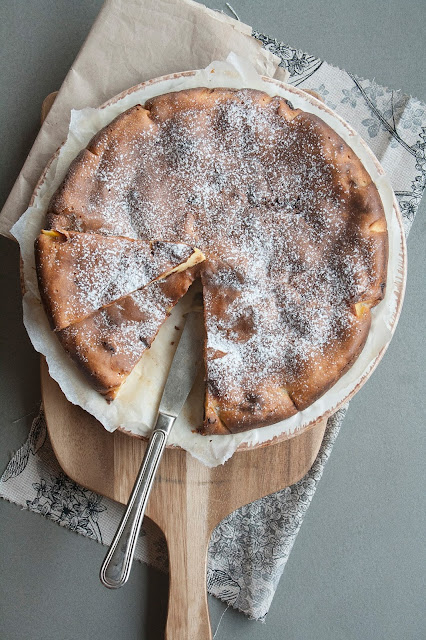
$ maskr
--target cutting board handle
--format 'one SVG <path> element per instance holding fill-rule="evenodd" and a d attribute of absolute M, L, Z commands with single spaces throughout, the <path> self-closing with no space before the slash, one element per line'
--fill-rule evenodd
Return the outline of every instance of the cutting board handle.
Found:
<path fill-rule="evenodd" d="M 170 574 L 168 611 L 165 640 L 212 640 L 207 597 L 206 581 L 208 536 L 199 536 L 199 524 L 193 528 L 197 533 L 191 536 L 191 531 L 187 531 L 186 540 L 178 523 L 174 532 L 169 529 L 167 539 L 169 558 L 169 576 Z"/>

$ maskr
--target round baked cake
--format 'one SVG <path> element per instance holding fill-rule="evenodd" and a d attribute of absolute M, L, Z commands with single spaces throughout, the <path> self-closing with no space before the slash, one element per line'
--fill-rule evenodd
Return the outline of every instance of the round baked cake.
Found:
<path fill-rule="evenodd" d="M 124 287 L 124 292 L 66 325 L 54 328 L 61 343 L 96 388 L 111 402 L 176 303 L 195 279 L 201 277 L 206 335 L 204 357 L 206 387 L 204 424 L 198 429 L 205 434 L 228 434 L 276 423 L 311 405 L 348 370 L 362 350 L 371 325 L 370 309 L 384 297 L 387 263 L 387 229 L 383 206 L 376 187 L 360 160 L 336 132 L 317 116 L 292 107 L 285 99 L 250 89 L 233 90 L 199 88 L 161 95 L 126 111 L 101 130 L 75 159 L 49 206 L 45 227 L 68 239 L 72 233 L 104 246 L 106 237 L 180 245 L 180 270 L 132 289 L 133 280 Z M 52 317 L 46 294 L 51 276 L 40 268 L 42 257 L 36 252 L 40 285 L 48 315 Z M 135 274 L 127 259 L 124 273 Z M 196 260 L 185 262 L 189 256 L 198 251 Z"/>

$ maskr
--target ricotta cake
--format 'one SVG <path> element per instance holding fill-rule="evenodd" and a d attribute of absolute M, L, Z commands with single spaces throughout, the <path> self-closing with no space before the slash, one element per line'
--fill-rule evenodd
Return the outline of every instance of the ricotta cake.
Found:
<path fill-rule="evenodd" d="M 158 96 L 123 113 L 99 132 L 73 162 L 48 207 L 46 229 L 69 237 L 88 237 L 100 247 L 110 239 L 120 238 L 130 271 L 136 251 L 134 243 L 160 241 L 197 248 L 204 261 L 154 283 L 147 282 L 131 291 L 108 288 L 108 298 L 90 296 L 90 306 L 69 319 L 65 294 L 58 303 L 57 316 L 65 314 L 66 320 L 60 323 L 45 300 L 45 307 L 63 345 L 101 393 L 111 400 L 152 340 L 175 302 L 184 294 L 195 277 L 201 276 L 206 334 L 204 354 L 206 387 L 204 424 L 198 429 L 205 434 L 228 434 L 276 423 L 309 406 L 335 383 L 355 361 L 364 346 L 371 323 L 370 311 L 384 296 L 387 265 L 387 225 L 378 190 L 357 156 L 336 132 L 317 116 L 292 107 L 285 99 L 250 89 L 215 89 L 197 88 Z M 52 275 L 39 269 L 40 292 L 51 286 Z"/>

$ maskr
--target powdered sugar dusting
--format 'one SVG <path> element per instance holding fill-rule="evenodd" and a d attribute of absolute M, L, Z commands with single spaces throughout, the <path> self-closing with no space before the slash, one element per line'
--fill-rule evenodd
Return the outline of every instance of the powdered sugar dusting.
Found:
<path fill-rule="evenodd" d="M 131 358 L 134 364 L 138 361 L 142 352 L 149 346 L 167 314 L 167 308 L 171 303 L 171 299 L 163 293 L 159 284 L 154 283 L 148 287 L 127 296 L 125 300 L 117 301 L 112 305 L 104 309 L 100 309 L 84 320 L 65 329 L 63 333 L 68 340 L 71 338 L 78 341 L 75 346 L 80 359 L 87 362 L 87 356 L 88 350 L 101 349 L 118 359 L 122 357 Z M 133 307 L 133 317 L 129 317 L 126 311 L 130 303 Z"/>
<path fill-rule="evenodd" d="M 193 252 L 192 248 L 184 244 L 161 242 L 133 241 L 125 238 L 96 236 L 92 234 L 80 233 L 72 233 L 64 240 L 52 240 L 39 256 L 40 263 L 47 262 L 51 265 L 44 283 L 54 311 L 61 312 L 62 326 L 79 320 L 94 311 L 140 288 L 161 277 L 164 273 L 186 261 Z M 52 262 L 52 252 L 55 251 L 55 258 Z"/>
<path fill-rule="evenodd" d="M 373 262 L 374 240 L 360 231 L 358 214 L 352 202 L 353 193 L 362 190 L 355 181 L 349 185 L 342 179 L 340 156 L 343 141 L 330 138 L 309 113 L 288 122 L 279 112 L 280 98 L 264 103 L 254 94 L 241 89 L 208 109 L 200 108 L 198 94 L 194 93 L 193 103 L 162 118 L 161 96 L 154 116 L 155 136 L 139 131 L 125 146 L 108 150 L 100 160 L 80 223 L 81 229 L 106 234 L 116 233 L 117 219 L 124 234 L 135 238 L 190 242 L 201 249 L 207 258 L 203 271 L 208 353 L 207 378 L 212 394 L 238 402 L 255 387 L 267 383 L 285 387 L 315 365 L 321 366 L 322 358 L 351 335 L 355 321 L 351 306 L 374 289 L 376 275 Z"/>

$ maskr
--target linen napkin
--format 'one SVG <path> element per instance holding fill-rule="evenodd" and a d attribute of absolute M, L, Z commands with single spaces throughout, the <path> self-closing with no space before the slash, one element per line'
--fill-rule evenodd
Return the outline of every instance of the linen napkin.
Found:
<path fill-rule="evenodd" d="M 209 592 L 253 619 L 264 620 L 307 509 L 313 497 L 347 410 L 347 405 L 329 419 L 320 451 L 310 471 L 296 484 L 235 511 L 219 524 L 213 533 L 209 547 L 207 583 Z M 312 56 L 254 31 L 254 35 L 267 50 L 279 56 L 283 67 L 290 73 L 290 84 L 317 91 L 327 104 L 351 124 L 367 141 L 387 172 L 396 193 L 402 212 L 405 232 L 407 236 L 417 211 L 426 183 L 426 105 L 413 98 L 350 74 Z M 110 543 L 123 511 L 123 507 L 76 484 L 63 474 L 54 456 L 47 433 L 42 411 L 34 421 L 27 441 L 11 460 L 0 480 L 0 496 L 42 515 L 61 525 L 106 545 Z M 145 520 L 135 557 L 167 572 L 167 547 L 161 532 L 151 521 Z"/>

